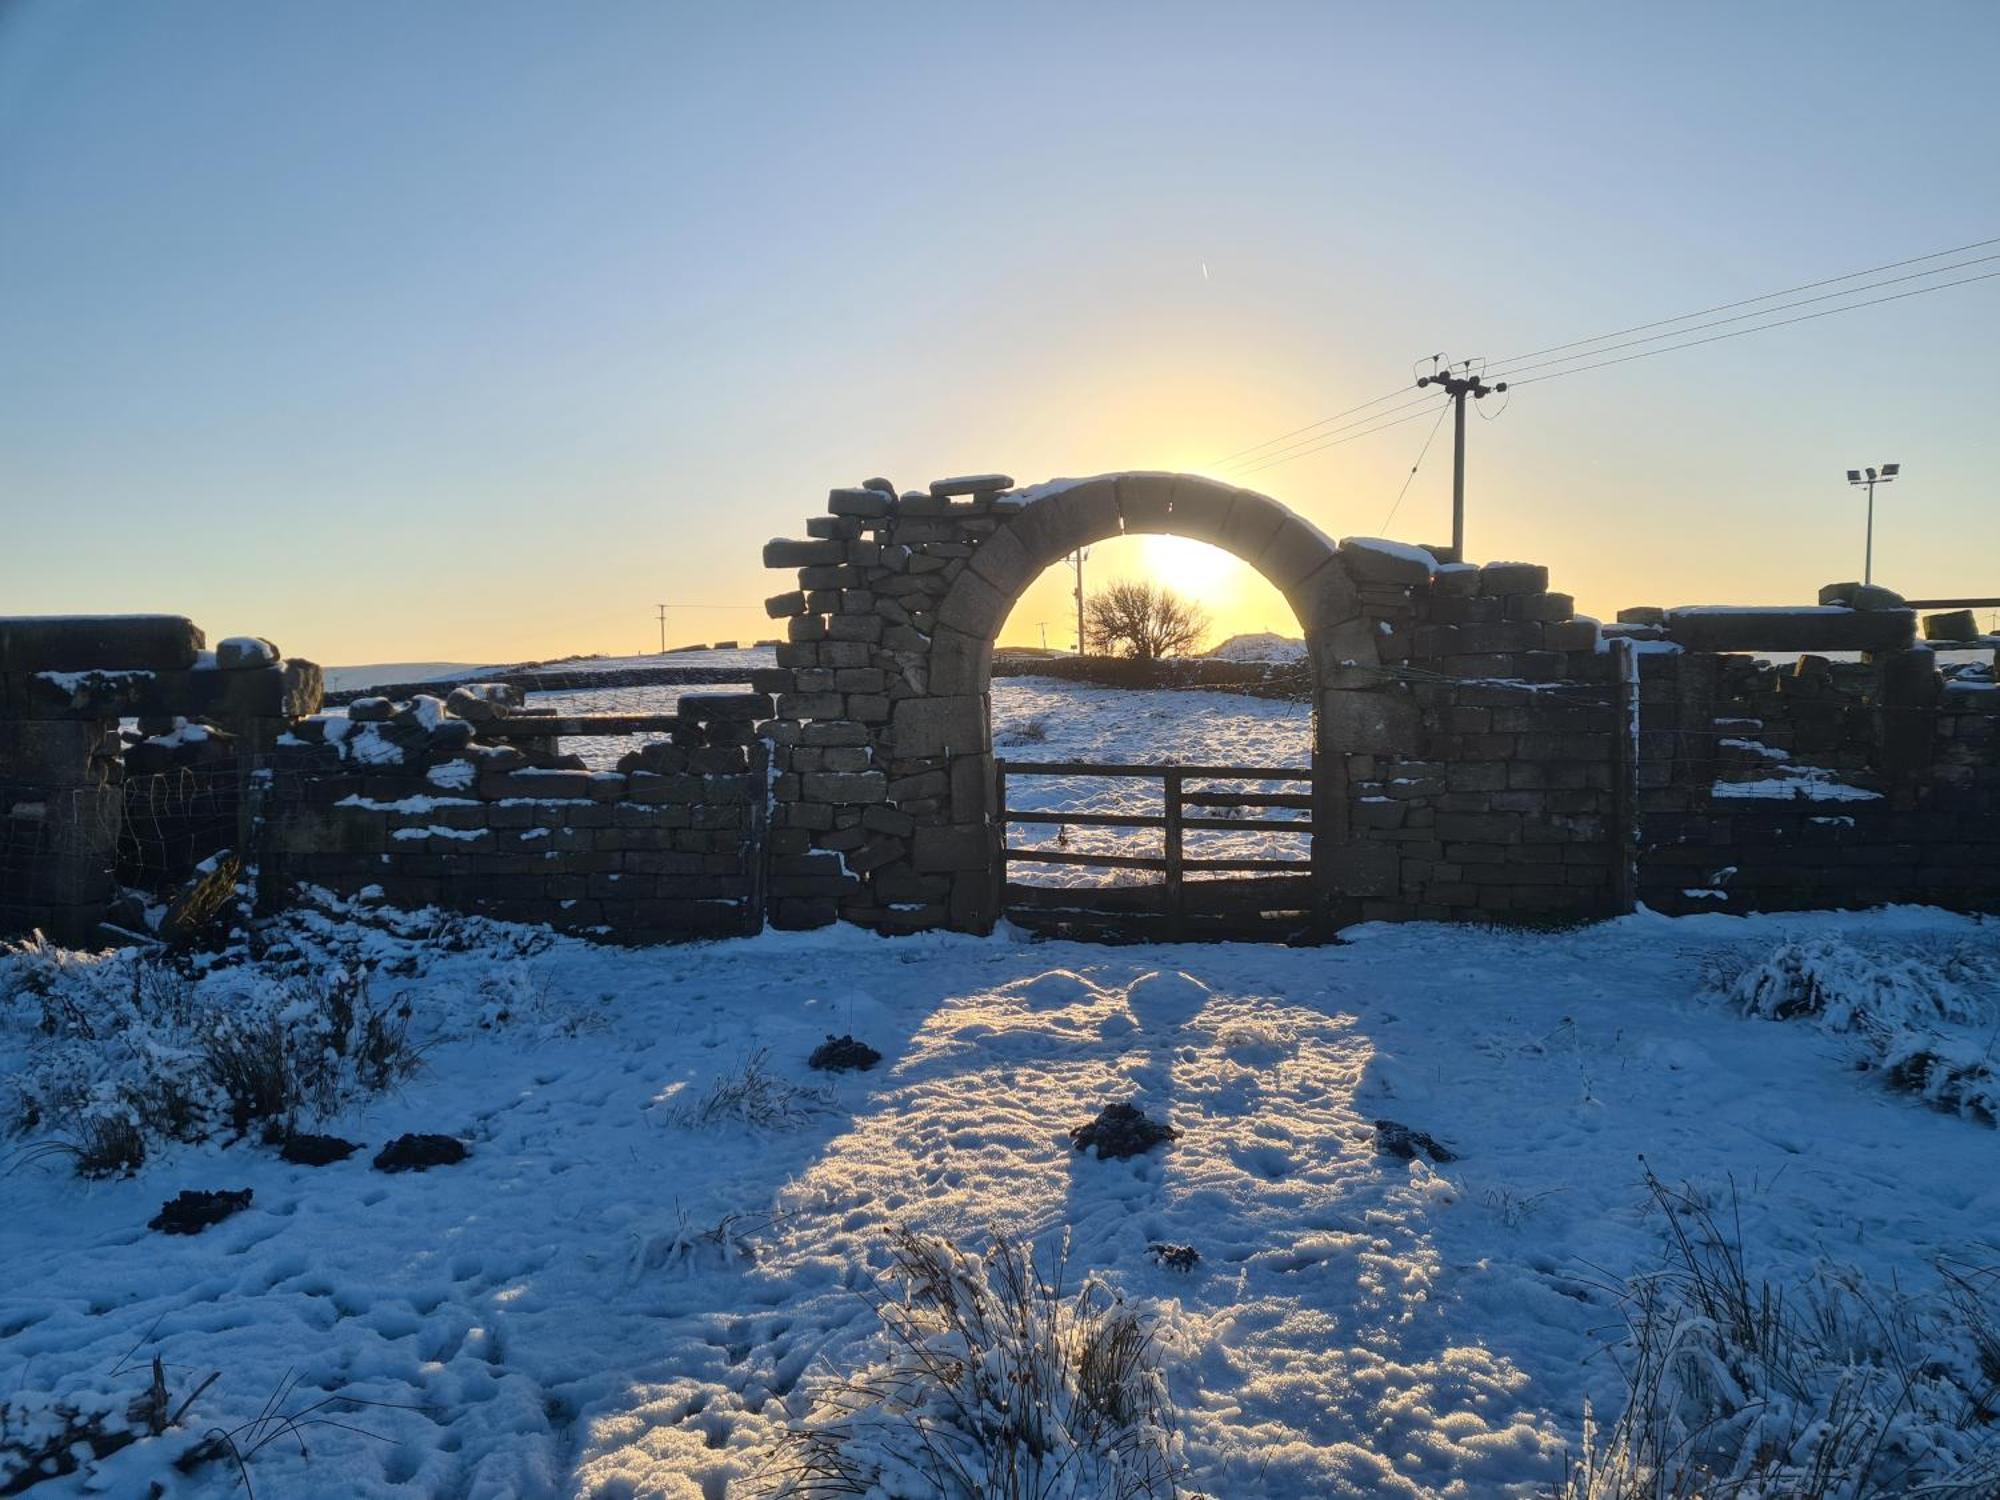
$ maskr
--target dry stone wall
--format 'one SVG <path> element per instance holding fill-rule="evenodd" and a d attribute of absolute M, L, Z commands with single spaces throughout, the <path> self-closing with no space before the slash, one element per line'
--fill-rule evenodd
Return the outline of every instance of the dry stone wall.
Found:
<path fill-rule="evenodd" d="M 769 543 L 766 566 L 797 571 L 797 586 L 766 601 L 789 632 L 776 669 L 756 682 L 776 696 L 771 914 L 778 925 L 812 925 L 841 918 L 893 932 L 944 926 L 984 932 L 999 915 L 1002 874 L 988 703 L 994 640 L 1016 598 L 1039 573 L 1076 548 L 1126 533 L 1173 533 L 1218 545 L 1257 567 L 1290 601 L 1307 640 L 1315 711 L 1317 874 L 1334 918 L 1539 912 L 1594 915 L 1621 901 L 1623 862 L 1609 827 L 1618 805 L 1615 672 L 1597 630 L 1535 565 L 1438 563 L 1434 552 L 1373 538 L 1333 541 L 1268 497 L 1192 476 L 1139 472 L 1015 490 L 1006 475 L 960 477 L 898 495 L 885 479 L 834 492 L 804 538 Z M 1595 697 L 1563 699 L 1560 687 L 1585 687 Z M 1453 777 L 1443 774 L 1441 757 L 1465 759 Z"/>
<path fill-rule="evenodd" d="M 444 703 L 423 696 L 403 705 L 357 703 L 365 718 L 317 717 L 298 722 L 278 747 L 274 800 L 263 845 L 265 885 L 275 893 L 302 882 L 350 896 L 369 895 L 403 908 L 431 906 L 636 943 L 758 931 L 763 921 L 762 865 L 768 755 L 754 728 L 772 705 L 759 695 L 686 695 L 669 737 L 631 752 L 614 772 L 547 763 L 547 751 L 476 741 L 482 722 L 448 714 Z M 493 701 L 474 687 L 453 693 L 461 709 Z"/>
<path fill-rule="evenodd" d="M 1962 662 L 1946 677 L 1931 648 L 1904 644 L 1849 663 L 1810 653 L 1780 665 L 1741 655 L 1649 654 L 1641 658 L 1639 889 L 1646 904 L 1665 911 L 1749 911 L 1920 902 L 1973 911 L 2000 911 L 2000 695 L 1993 668 Z"/>
<path fill-rule="evenodd" d="M 228 847 L 268 907 L 305 885 L 639 942 L 851 921 L 885 933 L 991 930 L 1002 912 L 1004 864 L 989 702 L 995 639 L 1020 593 L 1073 549 L 1125 534 L 1174 533 L 1230 550 L 1273 582 L 1298 616 L 1308 658 L 1287 677 L 1313 703 L 1313 880 L 1326 919 L 1572 920 L 1631 908 L 1737 911 L 1914 900 L 2000 911 L 2000 694 L 1993 665 L 1940 667 L 1904 602 L 1884 589 L 1836 584 L 1802 609 L 1634 609 L 1601 628 L 1532 563 L 1465 564 L 1444 551 L 1355 536 L 1336 542 L 1268 497 L 1194 476 L 1132 472 L 1017 489 L 1004 474 L 950 479 L 900 494 L 884 479 L 834 491 L 801 538 L 769 543 L 763 561 L 794 576 L 765 606 L 787 635 L 749 693 L 686 695 L 664 734 L 601 772 L 562 754 L 556 724 L 507 683 L 458 685 L 447 697 L 357 698 L 343 715 L 322 714 L 321 672 L 254 637 L 207 643 L 184 617 L 0 619 L 0 936 L 38 927 L 72 943 L 92 940 L 123 885 L 163 893 Z M 1962 646 L 1977 626 L 1965 611 L 1925 621 L 1925 635 Z M 208 800 L 149 801 L 134 789 L 189 786 Z M 1809 654 L 1777 667 L 1746 653 L 1804 648 Z M 1846 647 L 1859 663 L 1811 654 Z"/>

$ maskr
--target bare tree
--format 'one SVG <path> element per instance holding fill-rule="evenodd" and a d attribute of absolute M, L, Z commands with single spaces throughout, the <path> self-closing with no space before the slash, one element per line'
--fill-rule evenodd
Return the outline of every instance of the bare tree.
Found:
<path fill-rule="evenodd" d="M 1148 661 L 1189 652 L 1201 643 L 1210 628 L 1205 611 L 1161 586 L 1145 581 L 1126 581 L 1110 585 L 1088 598 L 1086 612 L 1090 642 L 1101 651 Z"/>

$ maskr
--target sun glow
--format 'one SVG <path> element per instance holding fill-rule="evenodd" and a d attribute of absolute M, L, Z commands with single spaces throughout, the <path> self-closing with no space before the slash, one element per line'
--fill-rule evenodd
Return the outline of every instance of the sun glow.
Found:
<path fill-rule="evenodd" d="M 1224 550 L 1190 538 L 1143 533 L 1111 539 L 1091 546 L 1085 565 L 1086 595 L 1115 581 L 1136 580 L 1156 583 L 1200 607 L 1211 624 L 1201 648 L 1216 646 L 1235 634 L 1268 632 L 1297 638 L 1302 630 L 1285 598 L 1257 571 Z M 1068 562 L 1049 568 L 1024 592 L 999 635 L 1002 644 L 1070 649 L 1075 639 L 1074 575 Z"/>

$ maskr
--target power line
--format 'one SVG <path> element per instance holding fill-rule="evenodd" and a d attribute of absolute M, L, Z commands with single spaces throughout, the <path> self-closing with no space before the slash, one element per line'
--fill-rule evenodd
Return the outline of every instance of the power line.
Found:
<path fill-rule="evenodd" d="M 1378 530 L 1382 535 L 1386 536 L 1390 525 L 1398 511 L 1430 447 L 1442 425 L 1449 407 L 1448 403 L 1439 407 L 1437 420 L 1429 432 L 1419 453 L 1399 491 L 1395 501 Z"/>
<path fill-rule="evenodd" d="M 1526 372 L 1598 356 L 1616 351 L 1750 319 L 1765 317 L 1775 313 L 1904 283 L 1999 260 L 2000 252 L 1928 270 L 1799 300 L 1690 327 L 1631 340 L 1623 344 L 1611 344 L 1579 354 L 1569 355 L 1525 365 L 1506 365 L 1503 372 L 1510 378 L 1514 372 Z M 1858 307 L 1867 303 L 1852 304 Z"/>
<path fill-rule="evenodd" d="M 1365 429 L 1342 436 L 1332 438 L 1315 446 L 1284 456 L 1275 458 L 1244 471 L 1236 477 L 1246 477 L 1263 469 L 1279 466 L 1303 457 L 1371 435 L 1430 414 L 1427 408 L 1410 415 L 1396 418 Z M 1439 404 L 1446 407 L 1450 404 L 1448 400 Z"/>
<path fill-rule="evenodd" d="M 1418 395 L 1370 416 L 1347 421 L 1313 437 L 1297 441 L 1256 457 L 1236 466 L 1238 473 L 1252 473 L 1276 460 L 1301 455 L 1291 450 L 1315 451 L 1311 445 L 1323 443 L 1327 439 L 1358 427 L 1365 426 L 1422 404 L 1429 398 Z M 1408 397 L 1409 391 L 1398 393 Z"/>
<path fill-rule="evenodd" d="M 1769 329 L 1831 316 L 1870 306 L 1907 299 L 1972 283 L 2000 277 L 2000 271 L 1992 271 L 1946 283 L 1920 288 L 1746 328 L 1605 360 L 1595 363 L 1579 365 L 1511 382 L 1516 385 L 1525 385 L 1634 361 L 1665 353 L 1744 336 Z"/>
<path fill-rule="evenodd" d="M 1382 403 L 1404 393 L 1405 387 L 1398 388 L 1374 399 L 1265 441 L 1240 450 L 1213 461 L 1208 467 L 1221 467 L 1245 456 L 1276 445 Z"/>
<path fill-rule="evenodd" d="M 1759 296 L 1717 305 L 1686 314 L 1612 331 L 1605 334 L 1509 356 L 1496 362 L 1503 365 L 1590 344 L 1721 312 L 1872 275 L 1999 244 L 2000 236 L 1925 255 L 1795 286 Z"/>

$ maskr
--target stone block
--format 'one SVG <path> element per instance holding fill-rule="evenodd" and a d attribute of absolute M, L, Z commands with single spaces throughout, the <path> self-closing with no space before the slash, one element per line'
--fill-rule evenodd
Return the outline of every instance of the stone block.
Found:
<path fill-rule="evenodd" d="M 892 725 L 893 754 L 901 759 L 957 753 L 981 753 L 988 748 L 987 702 L 983 696 L 963 695 L 904 699 L 894 706 Z"/>
<path fill-rule="evenodd" d="M 1396 843 L 1363 837 L 1322 851 L 1321 861 L 1338 893 L 1350 897 L 1392 896 L 1399 891 L 1402 857 Z"/>
<path fill-rule="evenodd" d="M 969 570 L 959 576 L 940 605 L 937 614 L 939 624 L 972 636 L 990 638 L 996 635 L 1012 606 L 1012 596 L 1003 593 L 978 572 Z"/>
<path fill-rule="evenodd" d="M 1010 528 L 999 530 L 982 542 L 970 560 L 968 570 L 990 584 L 997 593 L 1010 600 L 1018 596 L 1041 570 L 1042 564 L 1030 556 L 1021 539 Z"/>
<path fill-rule="evenodd" d="M 1752 651 L 1886 651 L 1907 648 L 1915 638 L 1915 614 L 1912 610 L 1858 611 L 1837 606 L 1755 608 L 1685 607 L 1668 610 L 1664 627 L 1667 639 L 1690 651 L 1719 652 Z"/>
<path fill-rule="evenodd" d="M 1337 554 L 1286 591 L 1286 597 L 1308 638 L 1318 636 L 1361 615 L 1361 604 L 1355 584 Z"/>
<path fill-rule="evenodd" d="M 1336 556 L 1334 545 L 1319 529 L 1303 518 L 1287 511 L 1283 513 L 1280 525 L 1251 563 L 1280 593 L 1290 593 Z"/>
<path fill-rule="evenodd" d="M 1974 613 L 1969 608 L 1925 615 L 1922 622 L 1924 638 L 1929 641 L 1966 642 L 1978 640 L 1980 633 Z"/>
<path fill-rule="evenodd" d="M 1479 593 L 1485 597 L 1515 594 L 1541 594 L 1547 591 L 1549 577 L 1547 568 L 1540 565 L 1515 562 L 1492 562 L 1481 566 Z"/>
<path fill-rule="evenodd" d="M 804 615 L 808 612 L 806 597 L 802 590 L 793 590 L 766 598 L 764 602 L 765 611 L 770 618 L 786 618 Z"/>
<path fill-rule="evenodd" d="M 917 828 L 913 834 L 911 856 L 913 868 L 920 873 L 931 873 L 984 870 L 990 867 L 997 854 L 995 833 L 988 824 L 943 825 Z"/>
<path fill-rule="evenodd" d="M 827 508 L 831 515 L 873 520 L 886 518 L 891 512 L 891 496 L 871 488 L 843 488 L 830 491 Z"/>
<path fill-rule="evenodd" d="M 839 719 L 844 715 L 845 699 L 836 692 L 780 694 L 775 702 L 776 715 L 783 718 L 814 719 Z"/>
<path fill-rule="evenodd" d="M 1556 592 L 1505 595 L 1504 615 L 1506 619 L 1514 621 L 1535 622 L 1566 621 L 1574 615 L 1574 598 L 1568 594 Z"/>
<path fill-rule="evenodd" d="M 1253 565 L 1271 543 L 1290 513 L 1274 500 L 1252 491 L 1237 490 L 1221 535 L 1215 539 L 1214 544 Z"/>
<path fill-rule="evenodd" d="M 930 496 L 938 498 L 991 495 L 1014 488 L 1014 480 L 1008 475 L 992 473 L 950 477 L 933 481 L 928 487 Z"/>
<path fill-rule="evenodd" d="M 1020 540 L 1030 561 L 1044 568 L 1079 546 L 1087 545 L 1119 533 L 1116 481 L 1110 477 L 1085 481 L 1027 505 L 1003 528 Z"/>
<path fill-rule="evenodd" d="M 117 615 L 113 616 L 0 616 L 0 671 L 75 671 L 111 669 L 185 670 L 193 667 L 206 641 L 202 631 L 185 617 L 174 615 Z"/>
<path fill-rule="evenodd" d="M 983 694 L 988 689 L 993 649 L 992 637 L 985 635 L 974 636 L 942 625 L 933 634 L 929 665 L 929 688 L 935 693 L 948 696 Z"/>
<path fill-rule="evenodd" d="M 763 565 L 768 568 L 797 568 L 840 563 L 845 560 L 845 543 L 830 539 L 773 539 L 765 544 L 762 553 Z"/>
<path fill-rule="evenodd" d="M 952 879 L 949 904 L 949 925 L 956 931 L 981 935 L 991 932 L 1000 918 L 1000 900 L 999 881 L 985 871 L 968 871 L 957 874 Z"/>
<path fill-rule="evenodd" d="M 1582 618 L 1552 621 L 1544 626 L 1543 645 L 1547 650 L 1560 652 L 1579 651 L 1595 651 L 1598 642 L 1599 628 L 1597 621 Z"/>
<path fill-rule="evenodd" d="M 1403 543 L 1378 538 L 1346 537 L 1339 542 L 1340 556 L 1350 576 L 1359 583 L 1416 586 L 1429 584 L 1437 567 L 1434 557 L 1422 549 Z"/>
<path fill-rule="evenodd" d="M 1475 565 L 1457 561 L 1441 562 L 1432 579 L 1432 598 L 1468 598 L 1477 595 L 1479 587 L 1479 568 Z"/>
<path fill-rule="evenodd" d="M 1172 521 L 1173 501 L 1177 476 L 1167 472 L 1135 472 L 1117 476 L 1116 489 L 1121 528 L 1126 533 L 1172 533 L 1176 529 Z"/>
<path fill-rule="evenodd" d="M 860 772 L 825 772 L 807 773 L 801 778 L 805 801 L 833 804 L 863 804 L 884 802 L 887 796 L 887 777 L 880 771 Z"/>
<path fill-rule="evenodd" d="M 1389 687 L 1379 690 L 1330 689 L 1321 694 L 1320 740 L 1332 753 L 1413 756 L 1421 753 L 1423 733 L 1421 710 L 1407 694 Z"/>
<path fill-rule="evenodd" d="M 216 668 L 225 671 L 274 666 L 282 659 L 282 655 L 274 644 L 265 638 L 240 636 L 222 639 L 215 650 Z"/>
<path fill-rule="evenodd" d="M 949 769 L 951 814 L 955 822 L 964 823 L 987 820 L 996 814 L 996 769 L 994 757 L 990 754 L 954 756 Z"/>
<path fill-rule="evenodd" d="M 514 710 L 525 706 L 525 696 L 519 688 L 507 683 L 465 683 L 453 688 L 445 700 L 445 711 L 453 716 L 476 723 L 492 722 L 506 717 Z"/>
<path fill-rule="evenodd" d="M 1666 612 L 1663 608 L 1656 606 L 1634 606 L 1620 609 L 1615 616 L 1617 623 L 1647 626 L 1658 626 L 1664 624 Z"/>
<path fill-rule="evenodd" d="M 833 642 L 867 643 L 879 642 L 883 638 L 885 621 L 871 611 L 867 614 L 842 614 L 831 617 L 827 623 L 826 638 Z"/>

